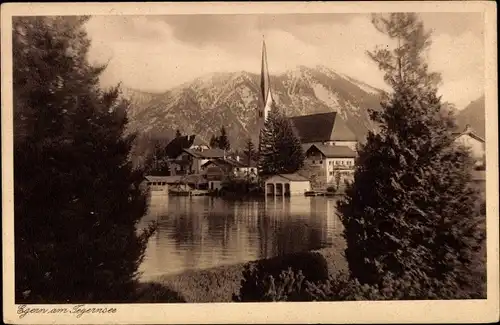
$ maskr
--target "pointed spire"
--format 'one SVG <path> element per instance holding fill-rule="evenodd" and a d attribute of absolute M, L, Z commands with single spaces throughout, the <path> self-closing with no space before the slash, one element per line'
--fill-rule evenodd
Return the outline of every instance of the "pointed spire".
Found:
<path fill-rule="evenodd" d="M 268 68 L 267 55 L 265 40 L 263 35 L 262 57 L 261 76 L 261 93 L 264 105 L 266 105 L 266 104 L 268 100 L 268 96 L 272 96 L 270 90 L 270 80 Z"/>

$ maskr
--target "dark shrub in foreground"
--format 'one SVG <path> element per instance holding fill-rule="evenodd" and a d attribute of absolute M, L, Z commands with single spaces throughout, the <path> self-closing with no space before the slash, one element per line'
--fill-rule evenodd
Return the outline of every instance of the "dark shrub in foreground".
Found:
<path fill-rule="evenodd" d="M 247 264 L 243 272 L 243 277 L 239 294 L 233 296 L 233 300 L 244 302 L 275 301 L 281 299 L 288 299 L 288 297 L 293 297 L 292 299 L 297 301 L 301 300 L 300 294 L 293 293 L 293 291 L 301 292 L 302 288 L 301 284 L 304 278 L 313 281 L 323 281 L 328 279 L 328 266 L 326 261 L 320 253 L 304 252 L 275 258 L 263 260 Z M 297 271 L 297 275 L 293 274 Z M 285 273 L 282 272 L 288 269 Z M 302 273 L 298 274 L 299 270 Z"/>
<path fill-rule="evenodd" d="M 187 301 L 180 294 L 161 284 L 157 283 L 142 283 L 138 285 L 136 297 L 134 297 L 133 302 L 142 303 L 183 303 Z"/>
<path fill-rule="evenodd" d="M 455 282 L 440 282 L 434 279 L 423 279 L 425 277 L 407 273 L 401 277 L 396 277 L 392 274 L 387 274 L 380 285 L 361 284 L 357 279 L 351 277 L 346 273 L 340 273 L 335 276 L 331 276 L 328 280 L 315 282 L 307 281 L 300 271 L 294 272 L 290 269 L 282 272 L 278 277 L 269 276 L 258 278 L 254 286 L 258 290 L 244 291 L 240 301 L 258 301 L 262 302 L 281 301 L 329 301 L 390 300 L 426 300 L 449 299 L 477 299 L 486 297 L 482 287 L 472 288 L 459 288 Z"/>
<path fill-rule="evenodd" d="M 90 42 L 85 31 L 85 23 L 89 17 L 53 16 L 14 17 L 12 26 L 13 46 L 14 183 L 15 243 L 15 297 L 17 303 L 92 303 L 117 302 L 134 294 L 138 270 L 149 238 L 154 231 L 154 226 L 138 233 L 136 226 L 146 211 L 146 195 L 138 187 L 143 179 L 142 171 L 133 169 L 129 158 L 134 136 L 125 134 L 129 104 L 120 97 L 118 86 L 108 90 L 100 89 L 99 78 L 105 67 L 93 67 L 87 58 Z"/>

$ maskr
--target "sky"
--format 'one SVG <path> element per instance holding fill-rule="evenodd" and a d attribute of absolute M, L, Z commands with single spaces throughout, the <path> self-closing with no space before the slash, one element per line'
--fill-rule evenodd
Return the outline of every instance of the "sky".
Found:
<path fill-rule="evenodd" d="M 263 37 L 266 42 L 270 74 L 279 74 L 300 65 L 312 67 L 322 65 L 360 80 L 375 87 L 386 89 L 381 72 L 366 54 L 367 50 L 390 44 L 390 40 L 372 26 L 370 14 L 327 13 L 323 14 L 298 14 L 264 15 L 245 14 L 233 15 L 93 16 L 85 26 L 92 43 L 89 55 L 91 62 L 109 64 L 101 80 L 104 86 L 120 82 L 127 87 L 146 91 L 161 92 L 209 73 L 243 71 L 259 73 Z M 452 102 L 460 109 L 464 107 L 471 101 L 481 96 L 484 90 L 484 21 L 481 13 L 421 13 L 420 16 L 426 29 L 432 30 L 432 44 L 428 52 L 429 67 L 433 71 L 440 72 L 443 80 L 439 91 L 444 100 Z"/>

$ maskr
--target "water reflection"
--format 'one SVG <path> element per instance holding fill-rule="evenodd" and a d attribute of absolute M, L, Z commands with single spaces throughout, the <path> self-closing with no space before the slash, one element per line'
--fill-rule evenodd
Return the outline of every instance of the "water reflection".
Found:
<path fill-rule="evenodd" d="M 245 201 L 229 201 L 218 198 L 206 197 L 169 197 L 153 196 L 150 202 L 148 213 L 143 220 L 141 226 L 154 219 L 159 222 L 159 230 L 150 240 L 141 269 L 144 279 L 161 274 L 171 274 L 190 269 L 198 269 L 253 260 L 324 247 L 340 240 L 340 225 L 335 214 L 335 199 L 318 197 L 300 197 Z"/>

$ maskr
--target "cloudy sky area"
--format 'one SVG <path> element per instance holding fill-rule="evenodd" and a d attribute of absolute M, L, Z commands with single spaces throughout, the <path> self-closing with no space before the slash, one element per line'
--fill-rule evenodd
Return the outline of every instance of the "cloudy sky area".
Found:
<path fill-rule="evenodd" d="M 248 15 L 183 15 L 161 16 L 94 16 L 87 24 L 87 30 L 92 42 L 90 59 L 95 62 L 110 62 L 101 82 L 106 85 L 114 84 L 120 81 L 127 87 L 141 90 L 159 92 L 189 81 L 197 77 L 214 72 L 246 71 L 259 73 L 262 37 L 266 40 L 270 73 L 278 74 L 301 65 L 313 67 L 320 64 L 380 88 L 385 88 L 381 73 L 366 54 L 366 50 L 373 50 L 375 46 L 389 44 L 389 40 L 372 26 L 370 14 L 326 14 Z M 443 83 L 440 90 L 445 100 L 455 103 L 459 109 L 483 94 L 484 85 L 484 39 L 483 35 L 484 21 L 481 13 L 425 13 L 420 15 L 426 28 L 433 30 L 432 45 L 429 51 L 429 63 L 432 70 L 442 73 Z"/>

